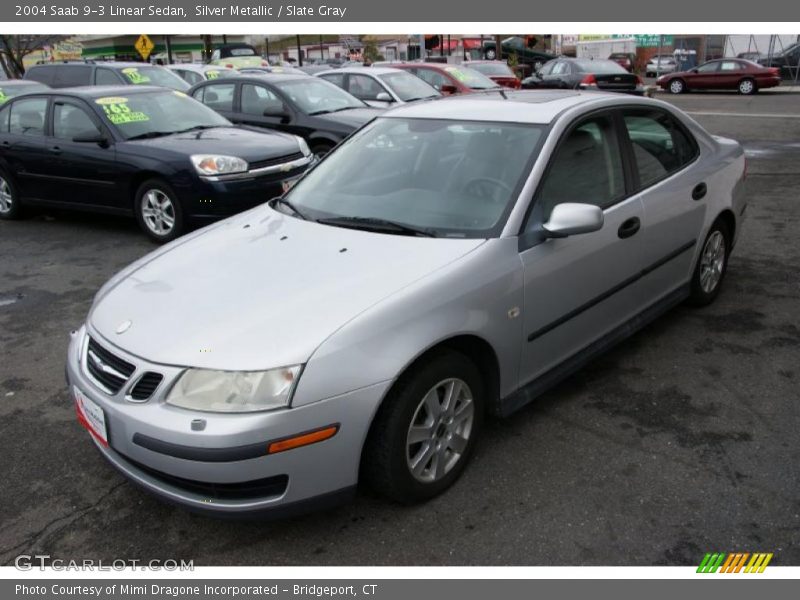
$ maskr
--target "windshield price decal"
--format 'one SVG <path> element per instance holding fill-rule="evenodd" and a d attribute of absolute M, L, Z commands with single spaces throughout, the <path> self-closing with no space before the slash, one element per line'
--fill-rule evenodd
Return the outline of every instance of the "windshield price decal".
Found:
<path fill-rule="evenodd" d="M 137 68 L 127 68 L 122 70 L 122 72 L 129 80 L 133 84 L 141 84 L 150 82 L 150 78 L 140 73 Z"/>
<path fill-rule="evenodd" d="M 444 69 L 460 81 L 464 81 L 468 78 L 466 74 L 458 68 L 454 67 L 447 67 Z"/>
<path fill-rule="evenodd" d="M 150 117 L 146 113 L 139 111 L 132 111 L 127 103 L 129 99 L 121 97 L 107 97 L 98 99 L 94 102 L 103 108 L 106 118 L 112 123 L 116 125 L 137 122 L 149 121 Z"/>
<path fill-rule="evenodd" d="M 219 77 L 219 71 L 213 70 L 209 70 L 211 71 L 207 71 L 206 75 L 208 80 L 220 78 Z"/>
<path fill-rule="evenodd" d="M 8 98 L 4 91 L 1 88 L 0 90 L 0 104 L 4 103 Z"/>

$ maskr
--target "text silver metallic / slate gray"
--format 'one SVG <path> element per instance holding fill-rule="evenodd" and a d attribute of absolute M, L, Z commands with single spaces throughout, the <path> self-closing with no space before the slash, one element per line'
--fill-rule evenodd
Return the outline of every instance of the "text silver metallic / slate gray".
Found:
<path fill-rule="evenodd" d="M 736 141 L 712 137 L 679 110 L 659 101 L 593 92 L 506 92 L 406 105 L 383 115 L 354 134 L 304 176 L 280 201 L 258 207 L 169 244 L 123 271 L 99 291 L 85 324 L 72 335 L 66 375 L 77 398 L 93 412 L 83 421 L 104 457 L 137 485 L 189 509 L 216 514 L 288 514 L 347 499 L 361 478 L 392 499 L 414 503 L 442 493 L 457 480 L 475 449 L 485 414 L 508 415 L 601 352 L 678 303 L 709 304 L 718 294 L 744 217 L 744 154 Z M 88 345 L 103 364 L 127 377 L 115 391 L 89 370 Z"/>

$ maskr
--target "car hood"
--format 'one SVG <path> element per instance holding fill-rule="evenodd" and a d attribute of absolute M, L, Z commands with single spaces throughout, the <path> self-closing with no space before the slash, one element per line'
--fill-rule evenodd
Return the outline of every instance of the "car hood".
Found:
<path fill-rule="evenodd" d="M 139 147 L 158 148 L 168 150 L 184 155 L 212 153 L 234 155 L 249 161 L 260 160 L 289 155 L 297 153 L 300 149 L 296 136 L 265 130 L 256 131 L 239 127 L 216 127 L 216 128 L 176 134 L 155 138 L 130 141 L 126 143 Z"/>
<path fill-rule="evenodd" d="M 442 239 L 390 235 L 326 226 L 286 216 L 264 205 L 225 221 L 187 240 L 179 239 L 168 248 L 155 252 L 152 260 L 143 259 L 138 267 L 100 291 L 88 319 L 91 331 L 129 353 L 157 363 L 225 370 L 257 370 L 306 362 L 318 346 L 341 327 L 372 306 L 423 277 L 463 257 L 485 242 L 481 239 Z M 132 323 L 121 335 L 115 332 L 126 320 Z"/>
<path fill-rule="evenodd" d="M 383 109 L 363 107 L 365 108 L 354 108 L 326 114 L 314 115 L 314 117 L 326 122 L 338 125 L 343 125 L 354 128 L 358 128 L 383 112 Z"/>

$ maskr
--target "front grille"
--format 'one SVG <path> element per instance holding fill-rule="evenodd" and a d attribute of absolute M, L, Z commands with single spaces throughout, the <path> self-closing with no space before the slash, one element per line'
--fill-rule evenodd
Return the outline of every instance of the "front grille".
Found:
<path fill-rule="evenodd" d="M 86 367 L 90 375 L 108 391 L 113 394 L 118 392 L 134 372 L 135 366 L 118 357 L 99 345 L 93 339 L 89 338 L 85 360 Z"/>
<path fill-rule="evenodd" d="M 167 474 L 139 463 L 125 456 L 124 458 L 133 465 L 159 481 L 197 495 L 220 500 L 240 500 L 275 497 L 283 495 L 288 485 L 288 475 L 283 474 L 261 479 L 235 483 L 216 483 L 195 481 Z"/>
<path fill-rule="evenodd" d="M 299 159 L 304 156 L 302 152 L 296 152 L 296 153 L 289 155 L 271 159 L 251 162 L 249 164 L 249 170 L 253 170 L 281 164 L 291 162 Z"/>
<path fill-rule="evenodd" d="M 146 372 L 135 384 L 130 393 L 131 400 L 142 401 L 149 399 L 163 379 L 163 374 L 152 372 Z"/>

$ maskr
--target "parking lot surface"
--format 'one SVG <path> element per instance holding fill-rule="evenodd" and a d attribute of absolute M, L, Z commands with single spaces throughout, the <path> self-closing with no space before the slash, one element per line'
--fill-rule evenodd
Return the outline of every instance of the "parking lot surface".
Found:
<path fill-rule="evenodd" d="M 724 288 L 716 303 L 704 309 L 677 308 L 509 419 L 490 421 L 471 465 L 453 489 L 428 504 L 403 508 L 362 490 L 352 505 L 280 522 L 236 522 L 208 519 L 164 504 L 132 486 L 106 464 L 76 420 L 72 402 L 63 381 L 68 332 L 82 323 L 97 288 L 120 268 L 154 248 L 131 220 L 67 213 L 40 213 L 20 222 L 0 222 L 0 465 L 0 564 L 10 564 L 18 554 L 46 554 L 59 559 L 185 559 L 200 565 L 490 565 L 697 565 L 706 551 L 775 552 L 774 565 L 800 565 L 800 193 L 800 94 L 762 94 L 747 98 L 733 94 L 657 95 L 684 108 L 713 133 L 739 139 L 748 151 L 749 218 L 731 260 Z"/>

